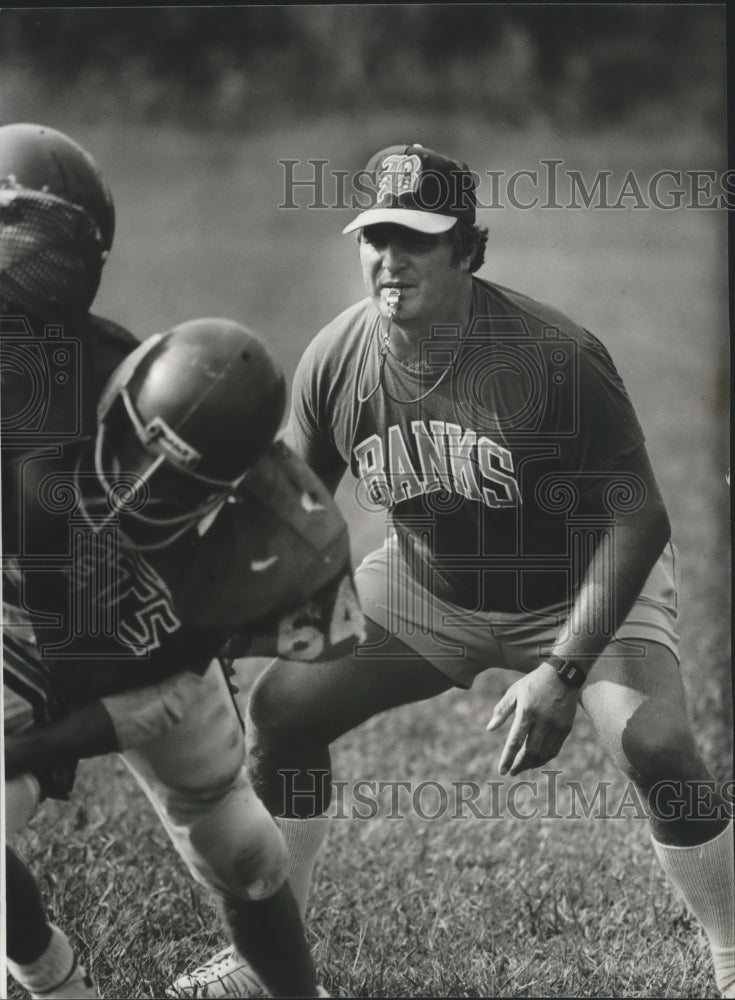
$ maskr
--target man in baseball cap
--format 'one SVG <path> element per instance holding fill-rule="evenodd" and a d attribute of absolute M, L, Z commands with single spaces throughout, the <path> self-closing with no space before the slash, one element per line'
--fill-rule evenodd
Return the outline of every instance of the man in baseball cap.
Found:
<path fill-rule="evenodd" d="M 251 781 L 276 819 L 289 849 L 289 880 L 303 914 L 315 859 L 330 822 L 330 743 L 380 712 L 471 685 L 486 669 L 507 668 L 520 674 L 494 708 L 488 729 L 513 721 L 499 759 L 499 773 L 514 776 L 556 758 L 569 734 L 581 702 L 613 761 L 649 802 L 654 853 L 709 935 L 719 992 L 735 998 L 735 923 L 733 911 L 733 829 L 727 805 L 699 753 L 690 728 L 679 665 L 675 557 L 667 515 L 634 408 L 608 351 L 593 334 L 550 306 L 475 275 L 483 260 L 488 231 L 475 223 L 474 179 L 465 164 L 415 144 L 387 147 L 369 161 L 376 199 L 343 231 L 356 232 L 366 297 L 343 311 L 310 342 L 295 373 L 289 429 L 291 446 L 333 492 L 349 467 L 360 501 L 390 519 L 386 542 L 359 565 L 354 578 L 367 625 L 367 641 L 353 655 L 303 671 L 281 660 L 270 665 L 251 690 L 248 725 Z M 213 996 L 211 974 L 192 974 L 186 996 Z M 230 952 L 231 982 L 249 982 L 242 960 Z M 313 788 L 309 796 L 283 792 L 282 774 L 294 775 L 291 788 Z"/>

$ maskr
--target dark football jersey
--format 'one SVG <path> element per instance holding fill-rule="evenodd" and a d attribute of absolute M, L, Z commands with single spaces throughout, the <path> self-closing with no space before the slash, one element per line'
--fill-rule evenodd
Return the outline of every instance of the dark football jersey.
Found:
<path fill-rule="evenodd" d="M 68 706 L 150 683 L 182 670 L 203 670 L 230 639 L 239 656 L 247 652 L 308 660 L 337 656 L 363 635 L 363 622 L 352 583 L 347 530 L 341 515 L 315 475 L 281 443 L 275 443 L 244 478 L 236 493 L 201 530 L 194 529 L 167 547 L 143 552 L 131 546 L 114 518 L 91 519 L 79 498 L 98 486 L 90 461 L 95 401 L 111 372 L 137 342 L 94 320 L 95 336 L 82 339 L 79 403 L 84 411 L 79 435 L 38 448 L 19 442 L 6 463 L 4 557 L 20 572 L 17 578 L 18 609 L 31 619 L 37 645 L 18 644 L 41 662 L 50 675 L 55 697 Z"/>
<path fill-rule="evenodd" d="M 36 724 L 43 725 L 65 711 L 65 694 L 54 686 L 49 664 L 40 660 L 34 628 L 25 607 L 24 575 L 21 565 L 49 566 L 48 539 L 36 537 L 30 551 L 25 553 L 23 537 L 33 536 L 34 518 L 30 518 L 24 493 L 29 469 L 36 468 L 40 458 L 73 467 L 80 451 L 94 434 L 97 400 L 110 375 L 139 342 L 129 332 L 112 322 L 93 315 L 57 323 L 42 323 L 29 316 L 5 313 L 0 317 L 1 433 L 3 610 L 3 682 L 31 706 Z M 52 765 L 37 774 L 45 791 L 64 798 L 73 784 L 74 765 Z"/>
<path fill-rule="evenodd" d="M 196 528 L 166 547 L 145 552 L 132 547 L 114 522 L 94 529 L 77 507 L 52 516 L 45 508 L 39 516 L 46 526 L 34 536 L 50 539 L 49 520 L 57 520 L 55 552 L 20 558 L 24 585 L 23 602 L 34 622 L 39 652 L 68 701 L 76 703 L 156 681 L 182 670 L 203 670 L 227 641 L 236 635 L 238 655 L 253 652 L 303 660 L 335 657 L 363 635 L 363 621 L 353 588 L 347 529 L 334 503 L 314 474 L 281 443 L 275 443 L 242 481 L 232 502 L 225 503 L 201 536 Z M 71 488 L 68 472 L 57 473 L 47 462 L 43 473 L 33 475 L 34 483 L 55 479 Z M 26 554 L 35 547 L 31 536 L 24 547 Z"/>

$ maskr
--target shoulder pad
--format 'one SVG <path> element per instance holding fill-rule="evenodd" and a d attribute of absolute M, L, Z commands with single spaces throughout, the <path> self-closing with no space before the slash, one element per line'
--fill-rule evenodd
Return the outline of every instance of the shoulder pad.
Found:
<path fill-rule="evenodd" d="M 274 443 L 241 482 L 234 502 L 228 503 L 194 549 L 201 562 L 192 580 L 183 617 L 187 624 L 235 630 L 299 606 L 313 597 L 330 582 L 344 575 L 350 567 L 349 539 L 346 525 L 330 494 L 305 464 L 281 442 Z"/>
<path fill-rule="evenodd" d="M 96 414 L 97 400 L 112 374 L 126 356 L 138 346 L 138 341 L 125 329 L 111 321 L 90 314 L 86 321 L 86 328 L 82 334 L 83 382 L 82 396 L 84 429 L 87 434 L 93 434 L 96 426 Z"/>
<path fill-rule="evenodd" d="M 89 347 L 92 364 L 92 376 L 96 397 L 100 393 L 112 373 L 127 355 L 139 346 L 140 341 L 124 328 L 113 322 L 90 314 L 88 322 Z"/>
<path fill-rule="evenodd" d="M 90 326 L 100 337 L 110 342 L 114 342 L 124 347 L 133 349 L 139 345 L 140 340 L 125 328 L 111 320 L 90 313 L 88 318 Z"/>

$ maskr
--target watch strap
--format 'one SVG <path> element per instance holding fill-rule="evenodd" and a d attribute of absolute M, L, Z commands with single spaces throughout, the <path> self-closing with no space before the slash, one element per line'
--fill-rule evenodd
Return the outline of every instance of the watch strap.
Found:
<path fill-rule="evenodd" d="M 567 685 L 572 687 L 581 688 L 585 682 L 587 673 L 581 665 L 573 660 L 552 654 L 546 660 L 557 672 L 561 680 Z"/>

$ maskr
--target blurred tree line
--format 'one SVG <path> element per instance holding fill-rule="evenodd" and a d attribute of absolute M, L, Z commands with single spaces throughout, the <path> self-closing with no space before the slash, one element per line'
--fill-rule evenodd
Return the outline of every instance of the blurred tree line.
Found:
<path fill-rule="evenodd" d="M 724 81 L 724 8 L 713 5 L 559 4 L 296 5 L 292 6 L 20 9 L 0 12 L 0 87 L 5 90 L 4 109 L 30 87 L 37 99 L 77 101 L 80 113 L 95 117 L 107 113 L 194 124 L 242 127 L 271 118 L 346 109 L 359 112 L 399 105 L 467 112 L 519 123 L 542 114 L 561 127 L 607 125 L 653 107 L 669 117 L 693 115 L 705 122 L 722 124 Z"/>

